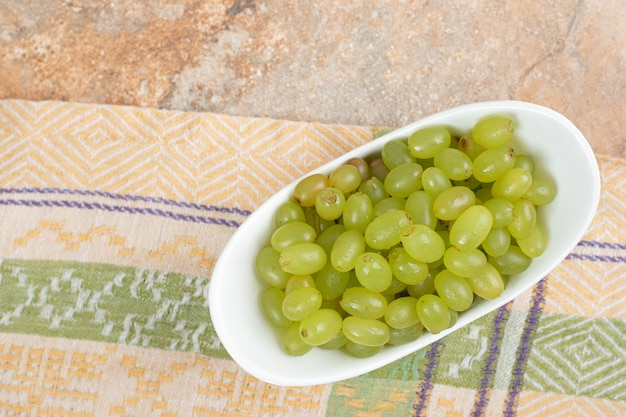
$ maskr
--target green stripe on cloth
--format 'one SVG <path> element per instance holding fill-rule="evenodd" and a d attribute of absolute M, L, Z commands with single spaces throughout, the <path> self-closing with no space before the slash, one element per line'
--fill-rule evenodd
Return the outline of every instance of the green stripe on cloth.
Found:
<path fill-rule="evenodd" d="M 208 306 L 208 278 L 104 264 L 54 261 L 3 259 L 0 264 L 0 331 L 8 333 L 22 333 L 124 344 L 181 351 L 196 352 L 217 357 L 229 357 L 221 345 L 211 323 Z"/>

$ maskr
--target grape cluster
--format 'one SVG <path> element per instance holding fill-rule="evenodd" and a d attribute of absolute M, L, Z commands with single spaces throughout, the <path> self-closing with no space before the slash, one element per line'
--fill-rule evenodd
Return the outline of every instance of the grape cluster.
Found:
<path fill-rule="evenodd" d="M 455 136 L 443 125 L 419 129 L 408 137 L 387 142 L 379 154 L 368 159 L 352 158 L 328 175 L 313 174 L 304 178 L 294 187 L 293 198 L 279 206 L 274 217 L 274 231 L 268 244 L 259 251 L 255 261 L 258 276 L 267 285 L 261 295 L 261 308 L 273 327 L 283 329 L 281 343 L 287 354 L 301 356 L 315 347 L 344 350 L 357 357 L 369 357 L 387 346 L 416 340 L 424 330 L 437 334 L 453 325 L 459 313 L 471 307 L 476 298 L 493 299 L 500 296 L 510 275 L 525 271 L 532 259 L 544 253 L 547 239 L 543 226 L 537 219 L 537 207 L 548 204 L 556 197 L 556 187 L 552 181 L 536 176 L 534 161 L 527 155 L 517 154 L 511 143 L 514 134 L 513 121 L 505 116 L 493 115 L 478 121 L 467 134 Z"/>

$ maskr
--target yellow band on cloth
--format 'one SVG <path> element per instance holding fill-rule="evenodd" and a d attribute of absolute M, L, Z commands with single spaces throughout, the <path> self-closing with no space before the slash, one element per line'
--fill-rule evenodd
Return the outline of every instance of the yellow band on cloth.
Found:
<path fill-rule="evenodd" d="M 242 221 L 271 194 L 304 173 L 376 136 L 372 128 L 111 106 L 0 100 L 0 226 L 0 415 L 58 416 L 434 416 L 626 415 L 626 225 L 623 214 L 626 206 L 626 161 L 598 155 L 604 190 L 596 218 L 582 241 L 556 270 L 523 296 L 430 347 L 366 375 L 334 384 L 303 388 L 273 387 L 245 374 L 228 358 L 213 330 L 206 306 L 211 270 L 225 243 Z"/>

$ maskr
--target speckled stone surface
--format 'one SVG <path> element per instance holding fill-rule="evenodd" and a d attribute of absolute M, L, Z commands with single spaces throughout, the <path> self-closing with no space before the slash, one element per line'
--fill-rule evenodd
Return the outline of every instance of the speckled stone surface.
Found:
<path fill-rule="evenodd" d="M 0 0 L 0 98 L 48 99 L 141 106 L 361 125 L 400 126 L 428 114 L 460 104 L 483 100 L 518 99 L 546 105 L 566 115 L 583 131 L 597 153 L 626 157 L 626 109 L 626 2 L 619 0 L 594 1 L 560 0 L 518 1 L 391 1 L 207 0 L 116 0 L 103 2 L 94 0 Z"/>

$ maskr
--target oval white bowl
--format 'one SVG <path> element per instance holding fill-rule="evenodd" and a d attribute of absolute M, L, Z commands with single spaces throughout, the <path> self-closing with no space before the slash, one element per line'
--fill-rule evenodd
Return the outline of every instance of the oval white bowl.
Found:
<path fill-rule="evenodd" d="M 600 193 L 600 177 L 596 159 L 585 137 L 569 120 L 559 113 L 538 105 L 516 101 L 495 101 L 464 105 L 435 114 L 394 131 L 351 151 L 311 172 L 328 173 L 352 157 L 366 157 L 380 152 L 384 143 L 399 138 L 404 138 L 417 129 L 429 125 L 444 125 L 456 132 L 467 132 L 478 119 L 493 114 L 503 114 L 512 117 L 515 123 L 516 132 L 513 145 L 518 153 L 526 153 L 535 160 L 538 175 L 553 179 L 558 189 L 556 199 L 547 206 L 538 209 L 546 227 L 549 240 L 545 253 L 534 260 L 526 271 L 510 279 L 501 297 L 490 301 L 482 300 L 461 314 L 453 327 L 438 334 L 425 333 L 416 341 L 400 346 L 388 347 L 371 358 L 354 358 L 341 351 L 332 351 L 316 348 L 300 358 L 289 356 L 281 349 L 277 332 L 270 327 L 261 310 L 259 299 L 263 286 L 255 275 L 254 260 L 259 249 L 268 243 L 272 228 L 274 212 L 278 205 L 289 199 L 297 180 L 279 191 L 247 218 L 230 239 L 216 263 L 210 283 L 209 300 L 211 319 L 222 344 L 237 364 L 245 371 L 263 381 L 282 386 L 308 386 L 333 382 L 361 375 L 390 363 L 431 344 L 458 329 L 498 308 L 532 287 L 558 265 L 578 243 L 590 225 L 598 205 Z"/>

